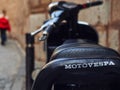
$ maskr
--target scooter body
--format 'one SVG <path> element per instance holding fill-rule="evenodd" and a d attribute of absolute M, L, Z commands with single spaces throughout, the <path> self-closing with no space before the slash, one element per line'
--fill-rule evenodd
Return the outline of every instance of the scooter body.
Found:
<path fill-rule="evenodd" d="M 77 5 L 77 4 L 60 1 L 49 6 L 52 7 L 50 10 L 51 19 L 45 22 L 45 24 L 38 30 L 31 34 L 34 35 L 38 33 L 43 29 L 44 29 L 42 38 L 40 39 L 45 41 L 47 56 L 46 64 L 43 68 L 39 73 L 33 85 L 32 90 L 119 90 L 120 88 L 119 83 L 120 85 L 120 54 L 114 50 L 106 47 L 104 47 L 98 44 L 99 40 L 98 35 L 95 29 L 87 23 L 78 21 L 77 17 L 79 9 L 81 9 L 97 5 L 102 4 L 102 1 L 98 1 L 81 5 Z"/>
<path fill-rule="evenodd" d="M 61 25 L 51 32 L 46 42 L 45 41 L 45 45 L 47 45 L 46 49 L 47 55 L 47 61 L 48 63 L 53 52 L 58 46 L 62 45 L 65 41 L 70 40 L 74 40 L 72 39 L 77 40 L 81 40 L 81 42 L 82 44 L 82 41 L 86 41 L 98 44 L 99 43 L 99 39 L 98 34 L 94 28 L 86 22 L 80 21 L 78 21 L 77 26 L 77 30 L 76 32 L 72 31 L 69 30 L 69 26 L 68 23 L 62 23 Z"/>

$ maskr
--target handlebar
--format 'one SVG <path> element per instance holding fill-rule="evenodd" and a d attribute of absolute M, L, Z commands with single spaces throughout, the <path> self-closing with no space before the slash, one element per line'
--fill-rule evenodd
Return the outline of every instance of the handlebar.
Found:
<path fill-rule="evenodd" d="M 104 2 L 100 0 L 98 1 L 90 2 L 83 4 L 77 4 L 69 2 L 62 1 L 56 2 L 52 2 L 54 3 L 49 4 L 49 10 L 50 14 L 57 10 L 68 10 L 76 8 L 79 10 L 87 8 L 94 6 L 100 5 Z"/>
<path fill-rule="evenodd" d="M 83 9 L 88 8 L 93 6 L 97 6 L 103 4 L 103 1 L 97 1 L 95 2 L 91 2 L 80 5 L 79 4 L 80 9 Z M 81 6 L 82 6 L 82 7 L 81 8 Z"/>
<path fill-rule="evenodd" d="M 64 1 L 61 1 L 59 2 L 51 7 L 52 13 L 54 16 L 52 17 L 51 15 L 51 19 L 46 22 L 46 23 L 42 25 L 42 27 L 34 32 L 31 33 L 32 37 L 33 36 L 37 34 L 42 31 L 43 31 L 43 35 L 41 39 L 40 37 L 40 40 L 45 40 L 48 36 L 52 29 L 56 27 L 54 26 L 57 26 L 63 19 L 64 21 L 64 16 L 65 18 L 68 14 L 67 9 L 68 11 L 72 9 L 76 9 L 77 7 L 77 10 L 80 10 L 94 6 L 100 5 L 104 2 L 103 1 L 99 1 L 91 2 L 83 4 L 80 4 L 68 3 Z M 52 7 L 55 7 L 56 10 L 54 10 L 53 9 Z M 54 11 L 55 11 L 55 15 L 54 12 Z"/>
<path fill-rule="evenodd" d="M 33 36 L 39 33 L 44 30 L 46 30 L 47 27 L 53 25 L 53 26 L 57 25 L 57 23 L 59 20 L 59 18 L 55 17 L 57 18 L 53 18 L 45 22 L 41 27 L 42 28 L 40 28 L 33 32 L 31 32 L 32 37 Z"/>
<path fill-rule="evenodd" d="M 50 27 L 54 26 L 55 29 L 55 25 L 56 27 L 59 23 L 60 21 L 61 23 L 62 18 L 59 17 L 63 17 L 65 13 L 64 11 L 59 11 L 56 13 L 59 13 L 55 16 L 57 17 L 52 18 L 44 23 L 41 27 L 42 28 L 35 30 L 37 31 L 31 32 L 32 37 L 33 36 L 39 33 L 44 30 L 46 31 L 48 29 L 45 29 L 49 26 L 52 26 Z M 47 32 L 49 33 L 48 30 Z"/>
<path fill-rule="evenodd" d="M 49 32 L 50 34 L 51 32 L 55 27 L 55 26 L 56 25 L 52 24 L 46 27 L 46 28 L 43 32 L 42 37 L 38 40 L 43 41 L 49 36 Z"/>

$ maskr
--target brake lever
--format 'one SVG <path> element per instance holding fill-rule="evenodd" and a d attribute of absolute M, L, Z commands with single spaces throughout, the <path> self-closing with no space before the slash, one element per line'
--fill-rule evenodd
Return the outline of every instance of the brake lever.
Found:
<path fill-rule="evenodd" d="M 45 41 L 46 40 L 48 36 L 45 34 L 43 34 L 39 39 L 39 41 Z"/>
<path fill-rule="evenodd" d="M 33 32 L 31 32 L 31 36 L 34 36 L 42 31 L 44 31 L 44 29 L 50 25 L 51 25 L 58 21 L 59 18 L 55 17 L 57 18 L 52 18 L 44 23 L 41 27 L 41 28 L 36 30 Z"/>
<path fill-rule="evenodd" d="M 35 36 L 37 34 L 43 31 L 44 30 L 42 26 L 41 28 L 38 29 L 33 32 L 29 33 L 32 35 L 30 36 Z"/>
<path fill-rule="evenodd" d="M 41 27 L 41 28 L 38 29 L 33 32 L 31 32 L 31 36 L 34 36 L 39 33 L 43 31 L 44 31 L 45 28 L 50 24 L 51 20 L 49 20 L 45 22 Z"/>
<path fill-rule="evenodd" d="M 55 27 L 55 24 L 54 23 L 50 23 L 52 24 L 48 26 L 44 29 L 42 36 L 42 37 L 38 40 L 43 41 L 47 39 L 49 35 Z"/>

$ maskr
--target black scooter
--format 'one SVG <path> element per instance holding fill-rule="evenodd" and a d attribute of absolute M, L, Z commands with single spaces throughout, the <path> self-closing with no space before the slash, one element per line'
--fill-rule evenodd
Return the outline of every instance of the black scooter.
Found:
<path fill-rule="evenodd" d="M 39 73 L 33 85 L 32 90 L 120 90 L 120 57 L 119 53 L 118 53 L 112 49 L 105 47 L 102 46 L 98 44 L 99 40 L 98 35 L 95 29 L 85 22 L 78 21 L 78 14 L 80 10 L 94 6 L 100 5 L 103 3 L 101 0 L 97 1 L 91 2 L 86 3 L 81 5 L 69 2 L 62 1 L 58 2 L 51 3 L 49 6 L 50 19 L 45 22 L 40 29 L 36 30 L 36 31 L 31 33 L 31 35 L 35 35 L 40 32 L 42 31 L 42 36 L 40 39 L 41 41 L 45 41 L 47 54 L 47 60 L 46 64 L 43 68 Z"/>

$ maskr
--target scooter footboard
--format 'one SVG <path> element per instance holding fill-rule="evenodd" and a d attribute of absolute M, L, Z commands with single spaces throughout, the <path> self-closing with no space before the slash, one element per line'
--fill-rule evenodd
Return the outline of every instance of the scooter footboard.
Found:
<path fill-rule="evenodd" d="M 119 83 L 120 85 L 120 59 L 118 58 L 62 58 L 60 59 L 56 59 L 52 61 L 45 65 L 38 75 L 33 85 L 32 90 L 46 90 L 50 89 L 57 90 L 74 90 L 72 89 L 79 90 L 119 90 L 120 88 Z"/>

